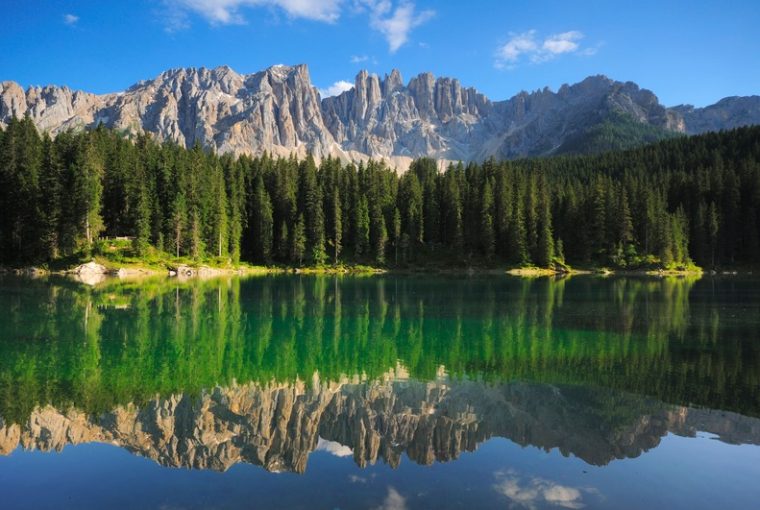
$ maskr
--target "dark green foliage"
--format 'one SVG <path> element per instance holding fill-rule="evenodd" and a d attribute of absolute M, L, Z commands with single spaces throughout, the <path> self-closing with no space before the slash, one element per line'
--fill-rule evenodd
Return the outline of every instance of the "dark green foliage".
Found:
<path fill-rule="evenodd" d="M 161 279 L 86 288 L 65 280 L 0 278 L 0 310 L 4 311 L 0 329 L 0 411 L 7 429 L 9 423 L 28 423 L 31 411 L 52 405 L 62 409 L 75 408 L 97 417 L 119 405 L 138 404 L 155 398 L 253 382 L 269 388 L 275 383 L 324 384 L 355 374 L 369 380 L 381 378 L 401 364 L 413 379 L 436 380 L 443 365 L 452 385 L 461 380 L 491 384 L 517 380 L 551 384 L 598 385 L 678 404 L 739 412 L 748 416 L 760 416 L 760 344 L 757 340 L 756 281 L 739 279 L 542 279 L 407 277 L 348 278 L 275 276 L 270 278 L 193 280 Z"/>
<path fill-rule="evenodd" d="M 629 115 L 621 113 L 614 113 L 606 119 L 585 129 L 580 133 L 567 139 L 554 154 L 590 154 L 613 150 L 623 150 L 638 147 L 643 145 L 678 136 L 675 132 L 638 121 Z"/>
<path fill-rule="evenodd" d="M 251 195 L 251 201 L 249 209 L 250 213 L 248 224 L 248 241 L 246 244 L 249 249 L 250 260 L 259 263 L 269 264 L 272 260 L 273 224 L 273 215 L 271 202 L 268 194 L 265 188 L 263 179 L 261 173 L 257 173 Z"/>
<path fill-rule="evenodd" d="M 13 120 L 0 134 L 0 263 L 7 265 L 42 263 L 91 251 L 98 236 L 130 236 L 135 255 L 145 254 L 151 245 L 179 257 L 206 258 L 288 265 L 352 262 L 375 264 L 507 264 L 597 264 L 631 268 L 689 264 L 693 260 L 704 267 L 756 263 L 760 254 L 760 127 L 687 138 L 683 137 L 632 150 L 587 156 L 449 165 L 442 171 L 433 159 L 416 160 L 403 176 L 381 163 L 344 164 L 329 158 L 316 165 L 313 159 L 217 156 L 196 146 L 189 150 L 141 136 L 131 142 L 106 129 L 40 137 L 30 120 Z"/>
<path fill-rule="evenodd" d="M 305 253 L 309 263 L 315 265 L 322 265 L 326 259 L 325 246 L 325 239 L 324 218 L 321 188 L 317 180 L 317 169 L 313 159 L 309 157 L 299 165 L 300 176 L 299 181 L 299 200 L 300 210 L 305 220 L 305 234 L 306 238 Z"/>

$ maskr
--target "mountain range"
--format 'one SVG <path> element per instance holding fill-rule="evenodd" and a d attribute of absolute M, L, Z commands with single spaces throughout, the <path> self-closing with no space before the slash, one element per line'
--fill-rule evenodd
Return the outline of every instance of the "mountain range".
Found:
<path fill-rule="evenodd" d="M 100 443 L 114 444 L 166 466 L 225 471 L 239 462 L 257 465 L 270 471 L 304 473 L 312 451 L 321 450 L 342 457 L 350 457 L 363 468 L 382 460 L 393 468 L 398 467 L 403 457 L 422 465 L 452 461 L 494 437 L 502 437 L 522 446 L 533 446 L 574 456 L 591 465 L 602 466 L 619 459 L 635 458 L 659 445 L 663 437 L 670 434 L 693 438 L 699 430 L 729 444 L 757 444 L 760 440 L 760 419 L 725 411 L 668 405 L 650 398 L 608 390 L 519 382 L 494 385 L 476 381 L 437 381 L 395 380 L 325 382 L 317 378 L 311 386 L 302 382 L 260 385 L 254 383 L 214 388 L 199 395 L 177 394 L 153 398 L 142 404 L 127 404 L 94 416 L 72 406 L 60 409 L 51 405 L 37 406 L 23 423 L 7 422 L 0 416 L 0 457 L 13 453 L 20 446 L 28 450 L 61 451 L 69 444 Z M 624 415 L 588 403 L 613 402 L 626 405 Z"/>
<path fill-rule="evenodd" d="M 187 147 L 197 143 L 220 152 L 257 155 L 265 151 L 280 155 L 312 153 L 317 158 L 332 156 L 345 160 L 384 159 L 397 166 L 405 166 L 414 158 L 426 156 L 447 160 L 479 161 L 489 157 L 512 158 L 591 152 L 629 147 L 680 134 L 694 134 L 760 123 L 760 96 L 729 97 L 703 109 L 687 105 L 663 107 L 654 93 L 631 82 L 618 82 L 604 76 L 591 76 L 573 85 L 564 85 L 555 92 L 547 88 L 532 93 L 522 92 L 507 100 L 493 101 L 473 88 L 463 87 L 458 80 L 422 73 L 405 83 L 397 69 L 382 78 L 362 70 L 356 77 L 354 87 L 334 97 L 323 97 L 312 83 L 307 65 L 286 66 L 278 65 L 253 74 L 242 75 L 228 67 L 171 69 L 150 80 L 141 81 L 122 92 L 98 95 L 61 86 L 23 87 L 12 81 L 0 82 L 0 126 L 6 126 L 11 118 L 29 115 L 39 129 L 52 133 L 102 125 L 132 134 L 144 131 Z"/>

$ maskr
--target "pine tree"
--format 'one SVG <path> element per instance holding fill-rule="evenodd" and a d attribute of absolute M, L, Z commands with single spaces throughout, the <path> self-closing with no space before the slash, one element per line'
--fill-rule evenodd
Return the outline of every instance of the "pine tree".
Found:
<path fill-rule="evenodd" d="M 211 242 L 214 247 L 214 252 L 217 257 L 221 258 L 227 254 L 228 242 L 228 206 L 227 195 L 223 172 L 219 165 L 212 167 L 214 185 L 213 188 L 213 202 L 212 206 L 213 236 Z"/>
<path fill-rule="evenodd" d="M 175 256 L 179 258 L 181 251 L 183 239 L 183 234 L 187 226 L 187 206 L 184 194 L 180 192 L 176 194 L 172 203 L 170 216 L 171 224 L 171 229 Z"/>
<path fill-rule="evenodd" d="M 558 238 L 555 243 L 555 259 L 559 261 L 559 262 L 563 264 L 565 263 L 564 246 L 562 239 Z"/>
<path fill-rule="evenodd" d="M 375 262 L 381 265 L 385 263 L 385 257 L 386 245 L 388 237 L 385 221 L 383 215 L 379 213 L 371 223 L 371 232 L 370 234 L 372 241 Z"/>
<path fill-rule="evenodd" d="M 151 221 L 150 198 L 144 184 L 140 189 L 138 201 L 136 208 L 135 229 L 133 241 L 133 249 L 137 257 L 142 257 L 146 255 L 149 247 L 151 228 Z"/>
<path fill-rule="evenodd" d="M 304 255 L 305 255 L 307 239 L 306 240 L 305 222 L 303 214 L 299 214 L 293 230 L 291 253 L 291 261 L 299 266 L 303 264 Z"/>
<path fill-rule="evenodd" d="M 369 254 L 370 238 L 370 222 L 368 205 L 365 197 L 361 196 L 359 199 L 355 222 L 356 230 L 354 234 L 355 250 L 355 256 L 359 261 L 364 256 Z"/>
<path fill-rule="evenodd" d="M 710 261 L 712 269 L 716 267 L 716 253 L 718 245 L 720 226 L 720 221 L 715 202 L 711 202 L 707 214 L 707 231 L 710 249 Z"/>
<path fill-rule="evenodd" d="M 273 227 L 273 214 L 271 202 L 267 193 L 261 173 L 258 173 L 254 179 L 253 194 L 251 209 L 252 218 L 251 222 L 252 238 L 254 242 L 253 251 L 254 260 L 259 263 L 270 264 L 272 257 Z"/>
<path fill-rule="evenodd" d="M 457 179 L 457 175 L 461 175 L 463 172 L 461 166 L 456 169 L 451 168 L 444 174 L 444 196 L 442 203 L 444 208 L 443 217 L 443 225 L 442 230 L 444 243 L 452 248 L 453 253 L 458 257 L 462 255 L 464 246 L 463 225 L 463 209 L 459 183 Z"/>
<path fill-rule="evenodd" d="M 399 194 L 400 208 L 402 216 L 402 230 L 408 237 L 410 242 L 422 244 L 424 238 L 423 203 L 422 192 L 420 184 L 416 174 L 408 172 L 401 179 Z"/>
<path fill-rule="evenodd" d="M 617 208 L 617 241 L 623 245 L 627 245 L 633 241 L 633 225 L 627 192 L 623 189 L 619 193 Z"/>
<path fill-rule="evenodd" d="M 241 159 L 236 162 L 227 159 L 224 166 L 225 170 L 225 182 L 228 201 L 228 242 L 229 244 L 228 249 L 233 263 L 238 264 L 240 260 L 242 249 L 242 241 L 245 218 L 245 194 L 246 190 L 243 176 Z M 271 213 L 271 202 L 270 204 L 270 215 Z"/>
<path fill-rule="evenodd" d="M 324 245 L 325 241 L 324 219 L 321 190 L 318 184 L 315 164 L 310 155 L 300 166 L 300 201 L 302 213 L 305 217 L 306 251 L 309 263 L 316 265 L 320 265 L 324 263 L 326 256 Z"/>
<path fill-rule="evenodd" d="M 342 232 L 343 228 L 342 223 L 342 212 L 340 198 L 340 192 L 337 184 L 333 189 L 333 197 L 331 203 L 330 213 L 332 226 L 332 234 L 333 262 L 337 266 L 342 247 Z"/>
<path fill-rule="evenodd" d="M 674 262 L 681 265 L 689 263 L 688 250 L 688 222 L 683 208 L 679 207 L 674 214 L 671 215 L 671 251 L 673 255 Z"/>
<path fill-rule="evenodd" d="M 43 137 L 42 160 L 40 179 L 40 183 L 37 200 L 41 215 L 41 229 L 40 233 L 42 246 L 42 252 L 41 257 L 45 260 L 50 260 L 58 258 L 60 254 L 60 229 L 62 190 L 62 167 L 54 143 L 47 134 Z"/>
<path fill-rule="evenodd" d="M 492 214 L 493 206 L 493 196 L 492 187 L 489 179 L 486 179 L 481 197 L 481 210 L 480 214 L 481 220 L 480 236 L 481 248 L 484 255 L 489 260 L 493 257 L 495 250 L 495 239 Z"/>
<path fill-rule="evenodd" d="M 92 141 L 83 137 L 78 147 L 76 159 L 71 169 L 73 175 L 71 180 L 72 184 L 71 197 L 74 207 L 75 217 L 79 223 L 78 230 L 84 245 L 85 253 L 91 254 L 94 242 L 104 226 L 100 213 L 101 209 L 103 166 L 97 155 Z"/>
<path fill-rule="evenodd" d="M 513 201 L 513 211 L 510 219 L 509 236 L 509 249 L 510 259 L 513 263 L 520 264 L 526 264 L 530 261 L 528 252 L 525 223 L 522 208 L 522 201 L 516 189 L 515 192 L 516 195 Z"/>
<path fill-rule="evenodd" d="M 408 172 L 414 172 L 419 182 L 422 192 L 422 209 L 424 240 L 427 243 L 438 243 L 440 240 L 440 212 L 437 165 L 436 161 L 430 158 L 420 158 L 412 163 Z"/>
<path fill-rule="evenodd" d="M 607 230 L 607 197 L 606 182 L 600 178 L 596 180 L 591 201 L 591 225 L 590 223 L 591 235 L 590 239 L 591 245 L 591 251 L 594 257 L 600 261 L 605 261 L 608 253 L 607 246 L 608 233 Z"/>
<path fill-rule="evenodd" d="M 552 265 L 554 257 L 554 243 L 550 203 L 548 194 L 544 186 L 542 186 L 539 204 L 538 231 L 537 251 L 536 262 L 540 267 L 548 267 Z"/>
<path fill-rule="evenodd" d="M 395 255 L 394 258 L 394 262 L 397 266 L 398 262 L 398 255 L 399 249 L 401 242 L 401 216 L 398 208 L 396 207 L 394 208 L 393 217 L 392 229 L 393 235 L 393 242 Z"/>
<path fill-rule="evenodd" d="M 0 194 L 0 243 L 1 257 L 15 263 L 28 263 L 37 259 L 42 248 L 41 242 L 42 212 L 37 206 L 42 158 L 42 142 L 33 123 L 28 116 L 20 121 L 13 119 L 8 126 L 0 153 L 1 161 L 5 164 L 0 165 L 0 185 L 2 190 Z"/>
<path fill-rule="evenodd" d="M 496 251 L 500 256 L 507 257 L 509 240 L 508 235 L 509 217 L 511 212 L 509 188 L 506 169 L 502 167 L 496 176 L 496 180 L 494 186 L 494 229 L 496 240 Z"/>
<path fill-rule="evenodd" d="M 274 235 L 275 252 L 281 261 L 292 261 L 291 256 L 292 252 L 294 227 L 298 214 L 296 197 L 298 185 L 294 169 L 295 164 L 291 161 L 279 159 L 273 169 L 274 189 L 272 198 L 274 224 L 276 228 Z"/>
<path fill-rule="evenodd" d="M 196 209 L 192 211 L 191 219 L 191 255 L 194 260 L 198 261 L 203 257 L 205 248 L 202 236 L 202 229 L 203 227 L 200 212 Z"/>

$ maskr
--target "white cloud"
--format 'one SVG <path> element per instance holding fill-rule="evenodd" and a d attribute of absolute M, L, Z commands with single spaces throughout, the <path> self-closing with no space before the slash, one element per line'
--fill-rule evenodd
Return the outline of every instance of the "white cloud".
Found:
<path fill-rule="evenodd" d="M 544 40 L 542 48 L 547 54 L 556 55 L 574 52 L 579 49 L 579 45 L 578 41 L 583 38 L 583 34 L 578 31 L 569 31 L 562 33 L 553 35 Z"/>
<path fill-rule="evenodd" d="M 163 16 L 166 30 L 172 32 L 189 28 L 189 13 L 196 13 L 213 25 L 245 24 L 246 20 L 242 12 L 245 8 L 262 7 L 276 8 L 283 11 L 292 18 L 308 19 L 322 22 L 333 23 L 338 20 L 345 5 L 349 4 L 349 0 L 163 0 L 164 9 Z M 435 14 L 434 10 L 426 9 L 418 12 L 415 4 L 410 0 L 351 0 L 355 13 L 368 13 L 370 28 L 381 33 L 388 43 L 390 52 L 394 53 L 402 46 L 408 42 L 412 30 L 430 20 Z"/>
<path fill-rule="evenodd" d="M 336 96 L 353 88 L 354 84 L 345 80 L 339 80 L 334 83 L 325 89 L 319 89 L 321 97 L 329 97 Z"/>
<path fill-rule="evenodd" d="M 510 39 L 504 44 L 497 48 L 494 64 L 496 68 L 503 68 L 512 69 L 525 59 L 533 63 L 543 63 L 565 54 L 576 54 L 584 56 L 591 56 L 596 53 L 596 48 L 581 48 L 580 40 L 584 38 L 583 32 L 574 30 L 547 36 L 543 40 L 538 37 L 535 29 L 517 34 L 510 34 Z"/>
<path fill-rule="evenodd" d="M 192 12 L 200 15 L 212 24 L 218 25 L 239 24 L 245 23 L 245 19 L 240 9 L 247 7 L 273 7 L 281 9 L 289 16 L 293 18 L 301 18 L 331 23 L 336 21 L 339 17 L 341 0 L 163 0 L 167 10 L 167 29 L 171 30 L 188 28 L 187 13 Z"/>
<path fill-rule="evenodd" d="M 562 485 L 546 479 L 535 477 L 524 480 L 513 471 L 504 472 L 496 472 L 497 483 L 493 487 L 495 491 L 507 497 L 514 506 L 532 509 L 548 505 L 577 510 L 585 507 L 581 489 Z M 592 489 L 582 489 L 586 492 L 597 493 Z"/>
<path fill-rule="evenodd" d="M 376 507 L 376 510 L 407 510 L 406 500 L 396 489 L 389 485 L 388 489 L 388 493 L 385 499 L 380 507 Z"/>
<path fill-rule="evenodd" d="M 508 63 L 516 63 L 523 54 L 535 53 L 538 47 L 535 38 L 535 30 L 512 36 L 509 41 L 497 50 L 497 60 Z"/>
<path fill-rule="evenodd" d="M 369 56 L 365 55 L 352 55 L 349 61 L 353 64 L 357 64 L 365 62 L 369 60 Z"/>
<path fill-rule="evenodd" d="M 347 446 L 341 444 L 337 442 L 326 440 L 320 437 L 318 440 L 317 451 L 324 451 L 329 453 L 337 457 L 348 457 L 353 455 L 353 450 Z"/>
<path fill-rule="evenodd" d="M 391 0 L 355 0 L 356 7 L 360 10 L 368 9 L 371 28 L 381 33 L 388 43 L 390 52 L 394 53 L 402 46 L 408 42 L 411 31 L 428 21 L 435 15 L 435 11 L 428 9 L 417 12 L 416 5 L 411 1 L 403 0 L 395 5 Z"/>
<path fill-rule="evenodd" d="M 63 17 L 64 24 L 72 26 L 75 25 L 79 20 L 79 16 L 72 14 L 65 14 Z"/>

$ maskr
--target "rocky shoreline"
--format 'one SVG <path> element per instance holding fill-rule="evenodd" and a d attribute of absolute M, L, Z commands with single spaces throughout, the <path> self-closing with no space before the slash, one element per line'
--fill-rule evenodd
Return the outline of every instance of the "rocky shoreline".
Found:
<path fill-rule="evenodd" d="M 0 274 L 14 274 L 19 276 L 40 277 L 51 275 L 60 275 L 73 277 L 81 282 L 93 285 L 111 278 L 118 278 L 124 280 L 151 277 L 164 277 L 184 279 L 195 278 L 203 279 L 227 276 L 263 275 L 267 274 L 338 275 L 358 274 L 367 275 L 391 274 L 488 275 L 503 275 L 525 278 L 553 277 L 557 278 L 582 275 L 611 276 L 683 277 L 720 276 L 750 276 L 754 274 L 752 270 L 746 269 L 739 270 L 703 271 L 700 267 L 683 270 L 649 269 L 634 270 L 599 268 L 557 268 L 523 267 L 513 268 L 451 267 L 377 268 L 366 266 L 286 267 L 270 266 L 213 267 L 206 265 L 193 266 L 185 264 L 169 265 L 161 269 L 142 266 L 109 267 L 95 261 L 91 261 L 72 268 L 60 270 L 50 270 L 37 267 L 13 268 L 0 268 Z"/>

